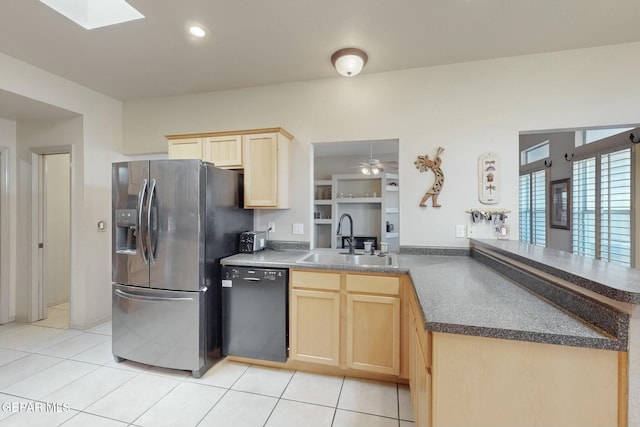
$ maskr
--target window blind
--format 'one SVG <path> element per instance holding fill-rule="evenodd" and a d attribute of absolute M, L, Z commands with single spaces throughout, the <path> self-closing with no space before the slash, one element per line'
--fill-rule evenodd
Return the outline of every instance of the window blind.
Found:
<path fill-rule="evenodd" d="M 631 149 L 627 149 L 619 151 L 601 155 L 601 185 L 600 208 L 600 258 L 621 265 L 630 266 L 631 262 L 631 209 L 632 205 L 631 188 Z"/>
<path fill-rule="evenodd" d="M 616 151 L 573 162 L 572 211 L 572 236 L 574 253 L 591 257 L 626 266 L 631 266 L 632 248 L 631 218 L 632 198 L 631 178 L 632 164 L 631 149 L 627 148 L 622 150 Z"/>
<path fill-rule="evenodd" d="M 596 257 L 596 157 L 574 161 L 572 175 L 572 241 L 573 253 L 590 257 Z"/>

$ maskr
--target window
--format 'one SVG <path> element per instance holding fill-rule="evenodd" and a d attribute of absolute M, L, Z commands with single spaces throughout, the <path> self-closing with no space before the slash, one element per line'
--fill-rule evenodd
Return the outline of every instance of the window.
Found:
<path fill-rule="evenodd" d="M 541 246 L 546 246 L 546 175 L 545 170 L 541 170 L 522 175 L 520 176 L 519 187 L 519 215 L 520 219 L 519 240 L 528 243 L 532 243 Z"/>
<path fill-rule="evenodd" d="M 573 162 L 573 252 L 579 254 L 626 266 L 631 266 L 632 253 L 631 226 L 631 198 L 632 193 L 631 182 L 631 149 L 628 148 L 608 153 L 600 153 L 596 156 Z"/>
<path fill-rule="evenodd" d="M 588 129 L 583 132 L 583 138 L 582 145 L 586 145 L 609 137 L 635 129 L 634 127 L 626 127 L 624 128 L 617 128 L 595 129 Z"/>
<path fill-rule="evenodd" d="M 521 154 L 521 164 L 524 165 L 532 163 L 549 157 L 549 140 L 545 140 L 547 141 L 542 142 L 522 151 Z"/>

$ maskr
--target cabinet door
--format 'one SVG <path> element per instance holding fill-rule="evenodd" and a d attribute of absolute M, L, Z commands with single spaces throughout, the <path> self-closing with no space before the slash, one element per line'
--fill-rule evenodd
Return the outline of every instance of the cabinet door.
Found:
<path fill-rule="evenodd" d="M 214 163 L 215 167 L 226 168 L 243 168 L 242 149 L 242 135 L 233 135 L 229 136 L 207 137 L 203 139 L 203 160 Z"/>
<path fill-rule="evenodd" d="M 431 426 L 431 372 L 421 344 L 420 334 L 425 332 L 418 329 L 421 326 L 416 320 L 413 310 L 409 310 L 409 374 L 409 381 L 414 412 L 414 418 L 417 426 Z"/>
<path fill-rule="evenodd" d="M 202 142 L 201 138 L 189 138 L 187 139 L 181 139 L 169 140 L 168 149 L 168 159 L 202 159 Z"/>
<path fill-rule="evenodd" d="M 278 203 L 278 187 L 277 183 L 278 173 L 277 153 L 278 149 L 276 134 L 257 134 L 244 136 L 245 191 L 245 207 L 277 207 Z"/>
<path fill-rule="evenodd" d="M 399 375 L 400 361 L 399 353 L 400 347 L 400 299 L 397 297 L 347 294 L 347 366 L 351 368 L 393 375 Z"/>
<path fill-rule="evenodd" d="M 416 420 L 416 425 L 421 426 L 431 426 L 431 419 L 430 415 L 431 407 L 431 376 L 430 367 L 428 367 L 421 347 L 418 340 L 415 348 L 416 376 L 415 381 L 416 403 L 415 401 L 416 408 L 415 412 L 417 417 Z"/>
<path fill-rule="evenodd" d="M 290 304 L 290 359 L 335 366 L 339 366 L 340 328 L 340 294 L 336 292 L 314 291 L 308 290 L 292 289 Z"/>
<path fill-rule="evenodd" d="M 283 209 L 290 208 L 289 152 L 291 139 L 283 133 L 278 132 L 274 133 L 243 135 L 243 155 L 245 178 L 245 208 L 278 208 Z"/>

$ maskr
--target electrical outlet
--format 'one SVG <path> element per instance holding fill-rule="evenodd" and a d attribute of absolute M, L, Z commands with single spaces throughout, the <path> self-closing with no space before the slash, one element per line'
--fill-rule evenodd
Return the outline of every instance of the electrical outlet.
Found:
<path fill-rule="evenodd" d="M 475 226 L 468 226 L 467 229 L 466 237 L 469 238 L 474 238 L 475 236 L 477 227 Z"/>
<path fill-rule="evenodd" d="M 271 232 L 275 232 L 275 222 L 268 222 L 268 225 L 267 230 Z"/>
<path fill-rule="evenodd" d="M 466 234 L 465 225 L 456 225 L 456 238 L 464 238 Z"/>
<path fill-rule="evenodd" d="M 302 223 L 294 223 L 292 229 L 292 234 L 304 234 L 304 230 L 303 225 Z"/>

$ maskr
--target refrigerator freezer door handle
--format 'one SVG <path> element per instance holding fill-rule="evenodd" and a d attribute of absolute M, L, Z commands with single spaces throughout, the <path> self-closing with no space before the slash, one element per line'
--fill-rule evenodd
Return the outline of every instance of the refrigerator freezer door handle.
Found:
<path fill-rule="evenodd" d="M 143 179 L 143 183 L 141 185 L 138 197 L 138 210 L 137 233 L 137 238 L 143 260 L 145 264 L 148 264 L 147 251 L 147 247 L 145 243 L 143 226 L 143 213 L 144 201 L 146 194 L 148 183 L 147 179 Z"/>
<path fill-rule="evenodd" d="M 152 209 L 155 209 L 154 200 L 156 183 L 156 179 L 151 179 L 150 187 L 149 192 L 149 199 L 147 211 L 147 234 L 146 238 L 148 251 L 148 256 L 150 264 L 155 264 L 156 259 L 155 258 L 157 247 L 158 238 L 157 233 L 157 226 L 154 230 L 151 223 Z M 157 219 L 157 213 L 156 215 L 156 221 Z"/>
<path fill-rule="evenodd" d="M 192 301 L 195 299 L 188 297 L 158 297 L 139 295 L 129 293 L 116 289 L 115 294 L 121 297 L 132 300 L 158 301 Z"/>

